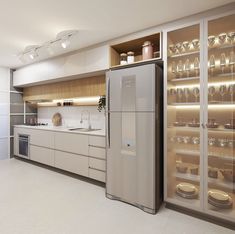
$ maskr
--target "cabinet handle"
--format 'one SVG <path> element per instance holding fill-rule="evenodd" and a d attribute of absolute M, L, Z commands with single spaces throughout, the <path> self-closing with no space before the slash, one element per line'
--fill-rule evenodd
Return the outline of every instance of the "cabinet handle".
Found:
<path fill-rule="evenodd" d="M 207 125 L 206 123 L 206 125 L 203 123 L 201 123 L 202 128 L 204 128 L 205 129 Z"/>

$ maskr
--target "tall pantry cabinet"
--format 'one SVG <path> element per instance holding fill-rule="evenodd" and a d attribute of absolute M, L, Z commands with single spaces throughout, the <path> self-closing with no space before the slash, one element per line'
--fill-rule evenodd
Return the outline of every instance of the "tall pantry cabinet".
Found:
<path fill-rule="evenodd" d="M 164 31 L 165 91 L 164 95 L 165 133 L 164 139 L 165 171 L 165 201 L 169 204 L 173 204 L 186 209 L 203 213 L 209 216 L 214 216 L 230 222 L 235 222 L 235 23 L 235 15 L 233 11 L 228 15 L 223 15 L 190 23 Z"/>

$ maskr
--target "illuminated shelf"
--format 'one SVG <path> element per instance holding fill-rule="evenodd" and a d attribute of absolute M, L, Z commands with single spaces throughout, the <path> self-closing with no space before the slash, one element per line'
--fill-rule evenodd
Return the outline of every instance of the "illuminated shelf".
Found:
<path fill-rule="evenodd" d="M 235 46 L 234 44 L 226 44 L 222 45 L 217 45 L 212 47 L 208 47 L 208 51 L 218 50 L 225 49 L 234 48 Z"/>
<path fill-rule="evenodd" d="M 199 54 L 199 51 L 191 51 L 193 52 L 189 52 L 180 54 L 175 54 L 167 57 L 170 58 L 174 58 L 188 56 L 192 55 Z"/>
<path fill-rule="evenodd" d="M 200 129 L 200 127 L 196 127 L 182 126 L 168 126 L 167 128 L 170 130 L 188 131 L 199 131 Z M 214 128 L 208 128 L 207 126 L 208 131 L 211 132 L 217 132 L 215 131 L 223 132 L 227 132 L 231 133 L 235 132 L 235 129 L 227 129 L 222 127 Z"/>
<path fill-rule="evenodd" d="M 196 150 L 190 150 L 182 149 L 179 149 L 172 151 L 177 155 L 194 156 L 200 156 L 200 151 Z M 208 154 L 208 157 L 211 157 L 216 158 L 222 160 L 226 160 L 231 161 L 235 160 L 235 157 L 227 155 L 224 156 L 212 154 Z"/>
<path fill-rule="evenodd" d="M 201 104 L 198 102 L 194 102 L 188 103 L 190 102 L 183 102 L 179 103 L 177 102 L 173 102 L 175 103 L 170 103 L 167 105 L 172 106 L 198 106 Z"/>
<path fill-rule="evenodd" d="M 169 131 L 170 130 L 174 130 L 187 131 L 194 131 L 198 132 L 200 129 L 200 127 L 196 127 L 182 126 L 168 126 Z"/>
<path fill-rule="evenodd" d="M 197 81 L 201 78 L 199 77 L 186 77 L 184 78 L 176 78 L 168 80 L 168 82 L 177 82 L 192 81 Z"/>

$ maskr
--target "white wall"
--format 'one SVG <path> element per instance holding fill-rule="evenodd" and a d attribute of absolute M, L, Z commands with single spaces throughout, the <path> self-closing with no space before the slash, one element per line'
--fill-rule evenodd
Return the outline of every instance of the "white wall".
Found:
<path fill-rule="evenodd" d="M 63 120 L 62 121 L 63 126 L 68 127 L 87 127 L 88 125 L 88 119 L 87 114 L 85 111 L 83 115 L 83 120 L 84 120 L 82 124 L 80 123 L 82 111 L 86 110 L 90 112 L 91 120 L 91 124 L 92 128 L 104 129 L 105 127 L 105 117 L 103 109 L 102 112 L 98 112 L 97 107 L 98 106 L 84 106 L 80 107 L 74 106 L 70 106 L 72 107 L 39 107 L 38 110 L 38 122 L 45 123 L 49 123 L 47 124 L 52 125 L 52 118 L 55 113 L 58 112 L 62 115 Z"/>
<path fill-rule="evenodd" d="M 10 69 L 4 68 L 0 68 L 0 160 L 3 159 L 9 158 L 10 152 L 9 140 L 10 128 L 9 130 L 10 124 L 10 74 Z"/>

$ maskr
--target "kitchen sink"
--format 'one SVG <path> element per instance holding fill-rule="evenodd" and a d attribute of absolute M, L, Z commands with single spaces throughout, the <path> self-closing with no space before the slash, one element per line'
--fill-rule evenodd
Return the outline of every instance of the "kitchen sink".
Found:
<path fill-rule="evenodd" d="M 85 132 L 89 132 L 101 130 L 102 129 L 96 129 L 90 128 L 92 129 L 86 128 L 71 128 L 67 130 L 72 131 L 76 131 Z"/>

